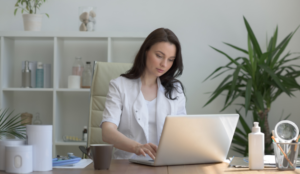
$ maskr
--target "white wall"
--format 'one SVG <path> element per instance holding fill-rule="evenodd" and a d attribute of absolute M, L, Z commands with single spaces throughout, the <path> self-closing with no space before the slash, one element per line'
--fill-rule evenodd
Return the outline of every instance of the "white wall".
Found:
<path fill-rule="evenodd" d="M 216 101 L 204 108 L 201 108 L 209 98 L 209 95 L 203 93 L 213 91 L 223 78 L 219 78 L 212 81 L 202 82 L 214 69 L 228 62 L 226 58 L 210 48 L 209 45 L 216 47 L 224 51 L 233 57 L 241 56 L 240 53 L 224 45 L 222 42 L 228 42 L 243 48 L 247 48 L 246 31 L 243 20 L 243 16 L 246 17 L 255 33 L 261 46 L 265 51 L 266 35 L 267 32 L 269 37 L 277 25 L 279 26 L 279 36 L 278 41 L 281 41 L 287 34 L 295 29 L 300 23 L 300 13 L 299 9 L 300 5 L 300 1 L 296 0 L 242 0 L 192 0 L 187 1 L 171 0 L 153 0 L 149 1 L 133 0 L 53 0 L 46 2 L 39 11 L 50 15 L 49 20 L 45 15 L 42 30 L 47 31 L 78 31 L 78 6 L 97 6 L 97 31 L 138 32 L 149 33 L 155 29 L 161 27 L 169 28 L 177 35 L 181 42 L 185 69 L 181 79 L 186 88 L 187 99 L 187 108 L 188 114 L 218 113 L 222 107 L 225 99 L 221 97 Z M 292 113 L 290 119 L 300 126 L 300 118 L 298 114 L 300 113 L 300 93 L 296 91 L 294 99 L 283 94 L 273 103 L 270 114 L 270 128 L 274 128 L 284 108 L 286 115 Z M 15 17 L 13 14 L 15 0 L 0 0 L 0 31 L 17 30 L 23 30 L 22 16 L 19 12 Z M 300 30 L 294 36 L 286 50 L 290 50 L 293 52 L 300 52 Z M 234 113 L 237 107 L 233 106 L 222 113 Z M 249 125 L 251 122 L 250 117 L 248 117 Z M 293 62 L 299 64 L 300 62 Z M 231 152 L 230 155 L 235 154 Z"/>

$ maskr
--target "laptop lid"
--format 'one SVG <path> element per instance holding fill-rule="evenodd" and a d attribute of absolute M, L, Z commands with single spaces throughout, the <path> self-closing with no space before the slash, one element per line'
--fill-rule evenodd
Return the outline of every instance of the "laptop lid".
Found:
<path fill-rule="evenodd" d="M 155 166 L 170 165 L 195 164 L 198 163 L 207 163 L 222 162 L 226 159 L 237 124 L 239 118 L 239 114 L 215 114 L 213 115 L 191 115 L 171 116 L 167 116 L 165 122 L 161 138 L 159 144 L 156 159 L 153 161 L 147 154 L 147 157 L 139 156 L 134 155 L 129 161 L 142 164 Z"/>
<path fill-rule="evenodd" d="M 167 116 L 165 122 L 163 130 L 159 144 L 156 158 L 154 162 L 154 166 L 167 165 L 195 164 L 198 163 L 207 163 L 222 162 L 226 159 L 237 124 L 239 116 L 238 114 L 214 114 L 212 115 L 209 114 L 205 115 L 187 115 Z"/>

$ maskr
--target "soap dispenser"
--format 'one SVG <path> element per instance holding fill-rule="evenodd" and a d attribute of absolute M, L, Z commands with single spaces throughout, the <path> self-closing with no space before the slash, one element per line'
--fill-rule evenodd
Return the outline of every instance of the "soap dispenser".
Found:
<path fill-rule="evenodd" d="M 254 122 L 254 127 L 252 127 L 252 132 L 248 134 L 248 143 L 249 152 L 248 150 L 249 158 L 249 169 L 252 170 L 259 170 L 264 169 L 264 133 L 261 132 L 261 129 L 258 122 Z"/>
<path fill-rule="evenodd" d="M 25 68 L 26 69 L 22 70 L 22 87 L 25 88 L 31 88 L 31 70 L 29 68 L 29 61 L 25 61 Z"/>

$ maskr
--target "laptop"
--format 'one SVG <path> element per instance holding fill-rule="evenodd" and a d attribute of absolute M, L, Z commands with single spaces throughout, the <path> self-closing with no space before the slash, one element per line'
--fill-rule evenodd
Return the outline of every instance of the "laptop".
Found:
<path fill-rule="evenodd" d="M 135 155 L 129 159 L 130 162 L 153 166 L 177 165 L 207 163 L 216 163 L 225 161 L 230 147 L 231 143 L 237 124 L 239 118 L 239 114 L 214 114 L 210 115 L 179 115 L 173 116 L 171 115 L 166 117 L 155 160 L 152 160 L 147 154 L 147 157 L 139 156 Z"/>

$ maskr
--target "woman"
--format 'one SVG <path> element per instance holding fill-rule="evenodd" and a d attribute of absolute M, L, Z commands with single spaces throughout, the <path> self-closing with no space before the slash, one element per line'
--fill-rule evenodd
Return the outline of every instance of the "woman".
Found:
<path fill-rule="evenodd" d="M 128 72 L 115 79 L 110 81 L 109 88 L 105 105 L 105 109 L 103 113 L 103 119 L 100 126 L 102 129 L 102 137 L 103 141 L 114 145 L 116 149 L 113 159 L 129 159 L 133 154 L 146 156 L 147 153 L 153 159 L 155 159 L 157 148 L 162 131 L 165 119 L 167 115 L 186 115 L 184 89 L 182 84 L 176 78 L 182 74 L 183 67 L 180 43 L 175 34 L 170 29 L 159 28 L 152 32 L 145 40 L 135 58 L 133 66 Z"/>

